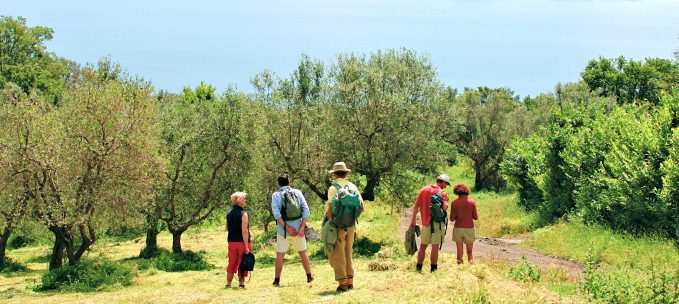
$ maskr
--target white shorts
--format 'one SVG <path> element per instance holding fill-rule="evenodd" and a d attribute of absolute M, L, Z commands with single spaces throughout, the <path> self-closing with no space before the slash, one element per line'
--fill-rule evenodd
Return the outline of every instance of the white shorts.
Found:
<path fill-rule="evenodd" d="M 306 240 L 304 236 L 292 236 L 288 235 L 287 237 L 283 237 L 282 235 L 277 233 L 277 248 L 276 253 L 282 253 L 287 252 L 289 242 L 295 251 L 300 252 L 306 250 Z"/>

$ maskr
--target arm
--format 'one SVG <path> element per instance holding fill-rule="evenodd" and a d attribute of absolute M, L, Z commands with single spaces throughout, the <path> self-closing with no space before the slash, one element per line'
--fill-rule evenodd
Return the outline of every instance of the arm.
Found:
<path fill-rule="evenodd" d="M 416 226 L 416 221 L 417 213 L 419 210 L 420 201 L 421 195 L 421 191 L 416 199 L 416 200 L 415 204 L 413 208 L 411 223 L 411 226 Z"/>
<path fill-rule="evenodd" d="M 298 194 L 300 201 L 302 213 L 302 217 L 301 224 L 299 232 L 300 235 L 304 236 L 305 226 L 306 228 L 306 222 L 310 217 L 310 210 L 308 204 L 305 199 L 305 198 L 301 192 L 302 191 L 298 191 L 297 195 Z"/>
<path fill-rule="evenodd" d="M 453 201 L 450 205 L 450 211 L 449 215 L 450 213 L 449 220 L 451 222 L 455 222 L 456 214 L 455 216 L 454 208 L 453 204 L 455 203 Z"/>
<path fill-rule="evenodd" d="M 274 216 L 275 220 L 280 226 L 284 227 L 285 225 L 284 220 L 283 222 L 281 211 L 280 211 L 282 203 L 282 197 L 279 192 L 274 192 L 272 195 L 271 207 L 273 216 Z"/>
<path fill-rule="evenodd" d="M 327 202 L 328 208 L 326 212 L 326 216 L 329 221 L 333 220 L 332 219 L 332 200 L 336 194 L 337 192 L 336 188 L 333 186 L 331 186 L 328 190 L 328 198 Z"/>
<path fill-rule="evenodd" d="M 473 211 L 472 216 L 473 220 L 478 220 L 478 215 L 476 202 L 474 202 L 473 209 Z"/>
<path fill-rule="evenodd" d="M 442 196 L 444 200 L 443 209 L 444 211 L 448 210 L 449 202 L 449 198 L 446 192 L 444 191 L 443 190 Z"/>
<path fill-rule="evenodd" d="M 273 215 L 277 224 L 285 229 L 286 229 L 287 233 L 292 236 L 296 236 L 296 231 L 291 227 L 287 226 L 285 222 L 282 217 L 281 209 L 283 202 L 283 194 L 277 191 L 272 194 L 272 201 L 271 206 Z"/>
<path fill-rule="evenodd" d="M 241 226 L 242 232 L 243 241 L 245 248 L 245 253 L 249 253 L 249 240 L 248 221 L 248 217 L 247 213 L 243 212 L 242 218 L 242 222 Z"/>

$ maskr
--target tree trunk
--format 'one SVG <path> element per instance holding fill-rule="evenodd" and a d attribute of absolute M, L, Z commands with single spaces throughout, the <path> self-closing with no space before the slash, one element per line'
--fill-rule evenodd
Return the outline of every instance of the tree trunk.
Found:
<path fill-rule="evenodd" d="M 65 244 L 62 238 L 60 231 L 55 227 L 50 227 L 49 230 L 54 234 L 55 238 L 52 253 L 50 259 L 49 270 L 52 270 L 60 268 L 63 266 L 63 261 L 65 248 Z"/>
<path fill-rule="evenodd" d="M 154 226 L 153 228 L 147 228 L 146 237 L 146 248 L 158 248 L 157 236 L 159 233 L 158 228 L 157 230 Z"/>
<path fill-rule="evenodd" d="M 157 236 L 160 232 L 158 228 L 159 219 L 149 211 L 146 215 L 146 225 L 147 229 L 146 236 L 146 248 L 158 248 Z"/>
<path fill-rule="evenodd" d="M 8 227 L 6 227 L 3 232 L 0 236 L 0 270 L 4 269 L 5 263 L 6 247 L 9 237 L 11 234 L 11 229 Z"/>
<path fill-rule="evenodd" d="M 184 231 L 179 231 L 175 232 L 172 232 L 173 239 L 173 243 L 172 247 L 173 253 L 182 253 L 181 240 L 181 236 Z"/>
<path fill-rule="evenodd" d="M 365 200 L 370 201 L 374 201 L 375 199 L 374 193 L 375 189 L 379 185 L 380 179 L 379 175 L 373 175 L 367 177 L 367 183 L 365 188 L 361 194 L 362 198 Z"/>

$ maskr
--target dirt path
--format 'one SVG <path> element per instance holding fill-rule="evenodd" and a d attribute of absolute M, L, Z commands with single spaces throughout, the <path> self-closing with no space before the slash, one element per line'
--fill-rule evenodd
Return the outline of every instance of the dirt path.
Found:
<path fill-rule="evenodd" d="M 550 267 L 557 267 L 565 271 L 572 277 L 577 279 L 585 268 L 577 262 L 567 259 L 549 256 L 538 252 L 518 247 L 517 245 L 528 239 L 529 235 L 524 235 L 513 238 L 497 238 L 485 237 L 477 235 L 477 239 L 474 245 L 474 258 L 481 260 L 503 259 L 512 264 L 518 263 L 524 256 L 530 262 L 540 267 L 543 271 Z M 412 209 L 405 209 L 401 212 L 400 225 L 400 233 L 402 238 L 410 224 L 412 213 Z M 455 244 L 452 240 L 452 233 L 453 227 L 449 225 L 442 249 L 442 251 L 456 254 Z M 418 214 L 418 223 L 420 223 Z"/>

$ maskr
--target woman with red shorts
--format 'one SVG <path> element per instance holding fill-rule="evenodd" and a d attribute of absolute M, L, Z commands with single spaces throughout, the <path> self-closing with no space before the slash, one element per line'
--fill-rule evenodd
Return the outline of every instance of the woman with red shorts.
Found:
<path fill-rule="evenodd" d="M 244 279 L 247 275 L 247 271 L 241 271 L 239 268 L 243 255 L 250 252 L 252 248 L 250 237 L 248 222 L 248 216 L 244 209 L 246 205 L 246 198 L 247 194 L 244 192 L 236 192 L 231 195 L 232 208 L 226 217 L 226 223 L 228 246 L 228 255 L 227 278 L 226 288 L 230 288 L 235 273 L 238 273 L 239 285 L 241 288 L 245 288 Z"/>

